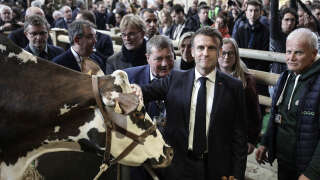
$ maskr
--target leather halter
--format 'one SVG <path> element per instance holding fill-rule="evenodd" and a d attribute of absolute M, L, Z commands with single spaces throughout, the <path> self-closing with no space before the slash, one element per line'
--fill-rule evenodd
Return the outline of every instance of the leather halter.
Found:
<path fill-rule="evenodd" d="M 138 144 L 143 144 L 145 140 L 146 136 L 147 137 L 156 130 L 156 126 L 155 124 L 150 127 L 144 132 L 140 135 L 137 135 L 121 127 L 115 123 L 111 121 L 103 105 L 98 86 L 98 76 L 92 76 L 92 80 L 93 92 L 94 96 L 100 111 L 103 117 L 105 123 L 106 129 L 106 142 L 104 155 L 103 164 L 107 164 L 109 166 L 117 163 L 122 159 L 128 155 Z M 111 132 L 112 130 L 120 133 L 132 139 L 134 141 L 122 152 L 121 152 L 119 156 L 113 159 L 111 159 L 111 152 L 110 154 L 112 137 Z M 140 117 L 139 112 L 133 112 L 133 116 Z M 145 118 L 145 116 L 142 117 Z"/>

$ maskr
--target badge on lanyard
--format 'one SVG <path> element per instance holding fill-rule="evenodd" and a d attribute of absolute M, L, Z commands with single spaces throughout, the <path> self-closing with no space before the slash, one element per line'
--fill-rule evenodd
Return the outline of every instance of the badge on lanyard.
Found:
<path fill-rule="evenodd" d="M 282 116 L 280 114 L 276 114 L 275 117 L 274 122 L 278 124 L 281 124 L 282 122 Z"/>

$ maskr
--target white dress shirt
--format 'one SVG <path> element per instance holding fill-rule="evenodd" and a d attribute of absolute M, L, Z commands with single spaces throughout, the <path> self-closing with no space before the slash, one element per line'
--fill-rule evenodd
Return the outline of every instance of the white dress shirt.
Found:
<path fill-rule="evenodd" d="M 82 59 L 78 53 L 71 47 L 71 51 L 76 60 L 78 65 L 81 71 L 81 65 Z"/>
<path fill-rule="evenodd" d="M 189 133 L 188 142 L 188 149 L 191 150 L 193 149 L 193 139 L 194 133 L 195 117 L 196 109 L 197 97 L 199 89 L 201 85 L 199 78 L 203 76 L 195 69 L 195 79 L 193 85 L 191 100 L 190 109 Z M 207 93 L 206 96 L 206 134 L 208 140 L 208 136 L 210 121 L 210 117 L 212 109 L 213 102 L 214 96 L 214 88 L 216 76 L 216 67 L 213 71 L 206 76 L 204 76 L 208 78 L 206 82 Z"/>

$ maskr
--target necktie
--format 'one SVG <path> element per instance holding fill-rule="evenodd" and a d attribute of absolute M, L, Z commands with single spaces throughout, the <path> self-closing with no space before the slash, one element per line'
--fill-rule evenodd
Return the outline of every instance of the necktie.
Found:
<path fill-rule="evenodd" d="M 198 92 L 197 99 L 196 109 L 195 120 L 194 131 L 193 146 L 193 150 L 195 154 L 203 154 L 206 149 L 206 82 L 207 78 L 205 77 L 200 77 L 199 80 L 201 84 L 201 85 Z"/>

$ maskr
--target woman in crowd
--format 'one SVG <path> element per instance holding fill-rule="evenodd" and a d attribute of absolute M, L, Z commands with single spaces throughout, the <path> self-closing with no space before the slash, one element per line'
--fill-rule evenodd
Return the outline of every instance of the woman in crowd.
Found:
<path fill-rule="evenodd" d="M 219 30 L 223 37 L 224 38 L 229 38 L 231 37 L 229 31 L 228 24 L 228 20 L 227 13 L 223 12 L 220 12 L 216 18 L 215 23 L 211 26 L 213 26 L 217 29 Z"/>
<path fill-rule="evenodd" d="M 242 81 L 243 86 L 245 90 L 246 106 L 247 112 L 248 134 L 248 154 L 252 153 L 258 140 L 259 135 L 261 130 L 261 126 L 262 120 L 256 89 L 256 83 L 254 77 L 249 73 L 247 68 L 244 63 L 240 59 L 238 46 L 235 40 L 231 38 L 224 38 L 223 40 L 222 53 L 220 53 L 220 57 L 218 58 L 218 62 L 217 66 L 219 70 L 236 78 Z"/>
<path fill-rule="evenodd" d="M 172 19 L 170 13 L 170 12 L 166 11 L 168 10 L 163 9 L 159 14 L 160 18 L 160 26 L 159 30 L 160 34 L 168 36 L 170 28 L 171 28 L 173 21 L 172 23 Z"/>
<path fill-rule="evenodd" d="M 181 58 L 177 58 L 174 62 L 174 69 L 181 70 L 187 70 L 193 68 L 195 65 L 194 59 L 191 54 L 191 39 L 194 34 L 194 32 L 186 32 L 180 37 L 178 45 L 179 50 L 181 54 Z"/>

